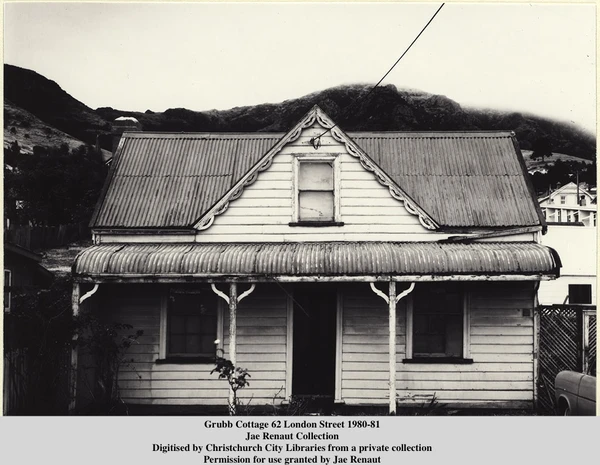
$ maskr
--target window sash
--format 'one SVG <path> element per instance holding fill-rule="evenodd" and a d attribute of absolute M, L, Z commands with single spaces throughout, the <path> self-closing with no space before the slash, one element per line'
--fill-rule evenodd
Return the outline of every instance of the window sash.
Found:
<path fill-rule="evenodd" d="M 446 291 L 437 299 L 432 298 L 434 288 L 430 285 L 420 285 L 421 289 L 418 289 L 410 295 L 407 301 L 406 319 L 407 339 L 406 355 L 407 359 L 432 358 L 450 358 L 459 359 L 469 357 L 469 318 L 467 294 L 461 287 L 447 287 Z M 440 307 L 444 302 L 449 300 L 452 302 L 450 307 Z"/>
<path fill-rule="evenodd" d="M 209 294 L 211 290 L 193 291 L 189 293 L 180 293 L 170 290 L 167 303 L 166 346 L 166 355 L 181 357 L 214 357 L 216 353 L 216 347 L 214 342 L 218 337 L 218 329 L 219 315 L 217 296 Z"/>
<path fill-rule="evenodd" d="M 295 220 L 299 222 L 333 222 L 337 220 L 339 208 L 337 196 L 335 166 L 335 158 L 331 157 L 321 158 L 298 158 L 296 160 L 296 197 Z"/>
<path fill-rule="evenodd" d="M 335 200 L 333 191 L 300 191 L 298 194 L 298 216 L 300 221 L 335 221 Z"/>
<path fill-rule="evenodd" d="M 301 161 L 299 166 L 298 181 L 298 191 L 333 191 L 334 185 L 333 163 L 330 161 Z"/>

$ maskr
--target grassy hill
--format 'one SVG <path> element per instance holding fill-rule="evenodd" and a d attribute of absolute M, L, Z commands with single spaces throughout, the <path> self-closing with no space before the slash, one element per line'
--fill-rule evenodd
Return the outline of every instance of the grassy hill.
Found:
<path fill-rule="evenodd" d="M 70 149 L 75 149 L 85 144 L 84 142 L 47 124 L 29 112 L 20 108 L 9 101 L 5 99 L 4 104 L 4 146 L 7 147 L 16 142 L 18 143 L 22 153 L 33 153 L 33 146 L 50 147 L 56 147 L 66 143 Z M 111 155 L 109 151 L 103 150 L 103 158 L 108 159 Z"/>
<path fill-rule="evenodd" d="M 540 159 L 532 160 L 530 156 L 531 156 L 532 150 L 522 150 L 523 156 L 528 169 L 541 168 L 541 167 L 550 166 L 554 165 L 554 163 L 560 160 L 562 162 L 582 162 L 588 165 L 592 163 L 592 160 L 588 160 L 561 153 L 553 152 L 552 156 L 547 158 L 543 161 Z"/>

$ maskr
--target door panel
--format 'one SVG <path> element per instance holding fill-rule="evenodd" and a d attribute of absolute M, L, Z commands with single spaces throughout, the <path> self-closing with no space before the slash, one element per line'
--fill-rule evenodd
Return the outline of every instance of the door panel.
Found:
<path fill-rule="evenodd" d="M 326 284 L 296 284 L 294 290 L 293 370 L 292 381 L 292 395 L 326 396 L 333 398 L 335 387 L 336 321 L 337 299 L 336 285 Z"/>

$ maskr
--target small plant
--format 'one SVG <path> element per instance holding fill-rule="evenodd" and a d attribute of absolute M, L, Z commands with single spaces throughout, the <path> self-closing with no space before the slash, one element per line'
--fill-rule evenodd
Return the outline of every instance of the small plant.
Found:
<path fill-rule="evenodd" d="M 230 415 L 236 415 L 239 402 L 237 391 L 249 385 L 249 381 L 246 379 L 251 376 L 247 369 L 237 367 L 228 359 L 218 355 L 215 360 L 215 368 L 211 371 L 211 375 L 216 372 L 219 374 L 219 379 L 226 379 L 233 394 L 233 399 L 228 401 L 229 411 Z M 220 341 L 216 339 L 215 344 L 219 344 Z"/>
<path fill-rule="evenodd" d="M 457 412 L 455 411 L 446 410 L 446 404 L 440 403 L 435 392 L 432 396 L 427 395 L 428 398 L 423 403 L 417 404 L 413 407 L 400 408 L 398 413 L 401 415 L 416 416 L 436 416 L 439 414 L 452 414 Z"/>

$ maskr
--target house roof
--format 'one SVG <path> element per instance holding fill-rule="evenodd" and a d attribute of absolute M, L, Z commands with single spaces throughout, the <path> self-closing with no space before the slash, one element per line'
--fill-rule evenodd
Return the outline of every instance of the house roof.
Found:
<path fill-rule="evenodd" d="M 558 255 L 550 248 L 531 242 L 438 243 L 432 242 L 314 242 L 310 243 L 292 243 L 130 244 L 103 244 L 90 247 L 78 256 L 73 266 L 73 275 L 80 280 L 90 279 L 94 281 L 127 280 L 184 280 L 192 277 L 200 279 L 243 277 L 257 281 L 293 277 L 340 276 L 346 279 L 351 276 L 369 276 L 375 279 L 419 276 L 425 280 L 443 276 L 464 276 L 474 280 L 476 275 L 482 279 L 503 276 L 524 279 L 556 278 L 561 264 Z"/>
<path fill-rule="evenodd" d="M 559 188 L 547 195 L 538 199 L 539 202 L 542 202 L 561 194 L 569 190 L 577 190 L 577 184 L 573 182 L 570 182 Z M 585 195 L 591 199 L 595 199 L 595 196 L 589 191 L 580 185 L 579 186 L 579 195 Z"/>
<path fill-rule="evenodd" d="M 8 252 L 13 253 L 33 262 L 38 263 L 41 261 L 42 257 L 41 255 L 31 250 L 10 242 L 4 241 L 4 249 L 5 253 Z"/>
<path fill-rule="evenodd" d="M 114 157 L 105 187 L 90 225 L 95 228 L 190 228 L 195 221 L 216 202 L 281 138 L 282 134 L 184 133 L 141 133 L 124 133 Z"/>
<path fill-rule="evenodd" d="M 479 228 L 544 225 L 543 219 L 527 177 L 525 166 L 513 134 L 509 132 L 352 132 L 345 134 L 405 193 L 439 226 L 447 228 Z M 286 135 L 279 133 L 140 133 L 124 133 L 115 155 L 106 185 L 90 224 L 91 228 L 130 228 L 189 229 L 259 162 L 275 147 Z"/>
<path fill-rule="evenodd" d="M 13 256 L 17 256 L 25 261 L 33 272 L 37 273 L 46 281 L 51 280 L 53 276 L 53 273 L 41 264 L 42 256 L 37 253 L 13 243 L 5 241 L 4 246 L 5 259 L 12 254 Z M 4 267 L 7 267 L 6 263 Z"/>

